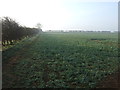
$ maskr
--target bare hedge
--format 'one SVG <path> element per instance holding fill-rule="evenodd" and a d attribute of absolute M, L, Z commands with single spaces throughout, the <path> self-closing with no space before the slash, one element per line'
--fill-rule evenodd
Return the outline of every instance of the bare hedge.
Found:
<path fill-rule="evenodd" d="M 24 27 L 20 25 L 14 20 L 8 17 L 4 17 L 0 20 L 2 20 L 2 44 L 3 46 L 11 44 L 10 45 L 14 44 L 12 43 L 18 41 L 16 40 L 21 40 L 22 38 L 29 37 L 33 36 L 39 33 L 39 30 L 36 28 L 34 28 Z"/>

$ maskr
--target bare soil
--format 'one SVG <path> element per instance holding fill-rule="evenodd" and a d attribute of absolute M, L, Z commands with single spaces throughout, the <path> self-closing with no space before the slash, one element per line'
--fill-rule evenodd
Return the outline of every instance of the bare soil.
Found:
<path fill-rule="evenodd" d="M 27 51 L 30 47 L 36 40 L 38 38 L 35 38 L 32 42 L 28 42 L 22 49 L 17 51 L 15 55 L 12 57 L 8 59 L 10 60 L 8 60 L 4 63 L 2 63 L 2 88 L 13 88 L 9 86 L 13 86 L 14 83 L 11 83 L 17 81 L 20 79 L 15 75 L 12 73 L 14 72 L 13 69 L 17 63 L 18 63 L 19 59 L 23 57 L 23 54 L 22 53 Z"/>
<path fill-rule="evenodd" d="M 113 74 L 109 75 L 101 80 L 102 81 L 98 83 L 97 88 L 118 88 L 120 90 L 120 71 L 117 72 Z"/>

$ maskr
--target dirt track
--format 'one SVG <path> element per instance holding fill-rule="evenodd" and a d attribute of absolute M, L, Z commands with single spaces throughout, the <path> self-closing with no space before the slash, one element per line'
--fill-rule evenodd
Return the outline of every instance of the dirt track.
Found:
<path fill-rule="evenodd" d="M 6 61 L 8 62 L 2 63 L 2 80 L 3 84 L 2 82 L 2 88 L 10 88 L 8 87 L 12 86 L 13 83 L 10 83 L 18 80 L 20 79 L 15 75 L 11 72 L 14 72 L 12 71 L 16 64 L 18 63 L 19 59 L 23 57 L 23 53 L 27 51 L 30 47 L 36 40 L 38 38 L 35 38 L 32 42 L 28 42 L 23 48 L 23 49 L 17 51 L 15 55 L 13 57 L 9 58 L 10 59 Z M 6 80 L 6 77 L 9 79 L 11 80 Z"/>

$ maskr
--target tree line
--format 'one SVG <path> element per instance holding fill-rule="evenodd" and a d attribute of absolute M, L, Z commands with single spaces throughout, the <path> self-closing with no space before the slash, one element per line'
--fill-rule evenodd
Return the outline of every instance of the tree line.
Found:
<path fill-rule="evenodd" d="M 39 33 L 39 29 L 38 28 L 34 28 L 24 27 L 20 25 L 14 20 L 8 17 L 4 17 L 1 19 L 2 23 L 2 44 L 3 46 L 8 45 L 12 45 L 13 43 L 26 37 L 30 37 L 35 35 Z"/>

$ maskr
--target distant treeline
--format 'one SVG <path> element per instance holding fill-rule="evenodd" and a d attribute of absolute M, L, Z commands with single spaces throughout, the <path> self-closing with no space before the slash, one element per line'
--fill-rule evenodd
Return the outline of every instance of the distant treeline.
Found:
<path fill-rule="evenodd" d="M 12 45 L 13 43 L 26 37 L 30 37 L 36 35 L 38 32 L 39 34 L 39 29 L 35 28 L 24 27 L 20 25 L 14 20 L 8 17 L 4 17 L 1 19 L 2 23 L 2 44 L 3 46 L 8 45 Z"/>

